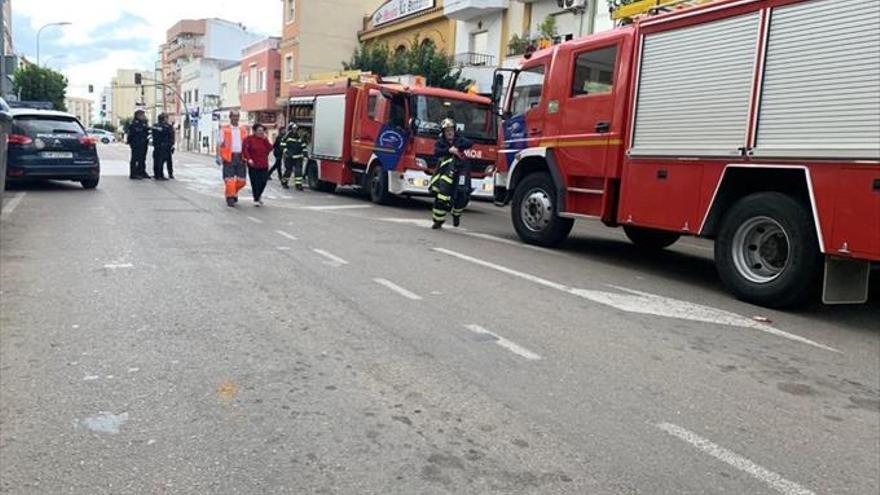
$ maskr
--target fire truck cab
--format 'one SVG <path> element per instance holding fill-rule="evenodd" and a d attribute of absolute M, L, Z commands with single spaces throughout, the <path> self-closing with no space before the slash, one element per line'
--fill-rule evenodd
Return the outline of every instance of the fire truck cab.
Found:
<path fill-rule="evenodd" d="M 476 144 L 468 153 L 474 197 L 493 198 L 493 175 L 497 157 L 497 121 L 488 98 L 450 90 L 428 87 L 418 83 L 410 85 L 380 81 L 373 76 L 360 75 L 355 78 L 344 77 L 331 80 L 297 84 L 290 90 L 288 118 L 309 134 L 309 159 L 306 165 L 306 179 L 310 188 L 330 192 L 338 186 L 352 186 L 364 189 L 375 203 L 388 204 L 394 196 L 428 195 L 429 180 L 437 164 L 433 156 L 435 143 L 440 134 L 439 122 L 450 116 L 456 121 L 458 131 Z"/>
<path fill-rule="evenodd" d="M 610 226 L 621 226 L 634 244 L 654 250 L 669 246 L 684 234 L 715 239 L 715 260 L 721 280 L 738 298 L 776 308 L 803 303 L 822 284 L 825 303 L 864 303 L 872 264 L 880 261 L 880 33 L 880 2 L 869 0 L 721 0 L 658 15 L 643 15 L 631 24 L 533 53 L 514 70 L 501 103 L 503 142 L 495 178 L 495 203 L 510 204 L 514 230 L 527 243 L 556 246 L 568 236 L 575 218 L 594 218 Z"/>

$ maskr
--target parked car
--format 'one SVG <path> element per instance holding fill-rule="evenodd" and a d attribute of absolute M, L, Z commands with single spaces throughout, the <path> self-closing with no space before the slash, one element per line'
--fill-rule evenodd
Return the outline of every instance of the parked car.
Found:
<path fill-rule="evenodd" d="M 79 181 L 85 189 L 94 189 L 99 184 L 100 165 L 95 143 L 97 138 L 88 135 L 75 116 L 64 112 L 23 108 L 13 108 L 10 112 L 12 116 L 12 129 L 8 139 L 7 166 L 6 176 L 8 182 L 32 179 L 47 179 Z"/>
<path fill-rule="evenodd" d="M 113 133 L 103 129 L 90 128 L 86 129 L 86 133 L 90 136 L 97 138 L 97 140 L 104 144 L 114 143 L 116 139 Z"/>

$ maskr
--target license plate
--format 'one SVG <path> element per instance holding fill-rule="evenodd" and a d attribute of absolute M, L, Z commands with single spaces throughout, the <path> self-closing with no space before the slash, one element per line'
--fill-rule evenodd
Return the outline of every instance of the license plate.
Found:
<path fill-rule="evenodd" d="M 73 159 L 73 152 L 42 152 L 41 155 L 42 158 L 53 159 Z"/>

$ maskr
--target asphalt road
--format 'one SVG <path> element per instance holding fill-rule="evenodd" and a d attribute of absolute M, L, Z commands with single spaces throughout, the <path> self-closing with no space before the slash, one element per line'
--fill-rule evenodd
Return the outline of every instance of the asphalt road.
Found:
<path fill-rule="evenodd" d="M 579 223 L 567 245 L 555 251 L 527 247 L 516 240 L 506 210 L 478 202 L 467 212 L 461 229 L 429 230 L 429 202 L 409 199 L 393 207 L 374 206 L 348 190 L 335 194 L 287 191 L 270 182 L 265 208 L 254 208 L 245 193 L 237 209 L 224 206 L 219 170 L 207 157 L 178 153 L 176 182 L 128 181 L 124 146 L 101 147 L 104 177 L 96 191 L 65 183 L 25 185 L 6 192 L 0 226 L 0 492 L 44 494 L 236 493 L 359 494 L 704 494 L 877 494 L 880 475 L 880 282 L 876 276 L 870 304 L 776 312 L 737 301 L 722 288 L 712 265 L 710 243 L 687 238 L 662 254 L 640 254 L 620 233 L 597 224 Z"/>

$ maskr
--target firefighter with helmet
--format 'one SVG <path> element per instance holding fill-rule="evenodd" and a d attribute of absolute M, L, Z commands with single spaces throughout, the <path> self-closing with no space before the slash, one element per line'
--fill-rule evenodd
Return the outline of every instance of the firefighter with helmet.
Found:
<path fill-rule="evenodd" d="M 298 126 L 292 122 L 287 125 L 287 131 L 281 142 L 284 164 L 284 172 L 281 181 L 282 185 L 285 189 L 289 189 L 289 181 L 292 173 L 294 186 L 298 190 L 303 190 L 303 164 L 305 153 L 305 144 L 298 131 Z"/>
<path fill-rule="evenodd" d="M 471 189 L 471 179 L 464 151 L 472 147 L 473 143 L 461 136 L 456 134 L 456 126 L 453 118 L 446 118 L 441 123 L 441 135 L 435 145 L 434 157 L 437 161 L 437 170 L 431 179 L 429 189 L 435 196 L 433 211 L 433 229 L 440 229 L 445 221 L 447 214 L 451 211 L 455 228 L 459 226 L 461 216 L 469 201 Z"/>

